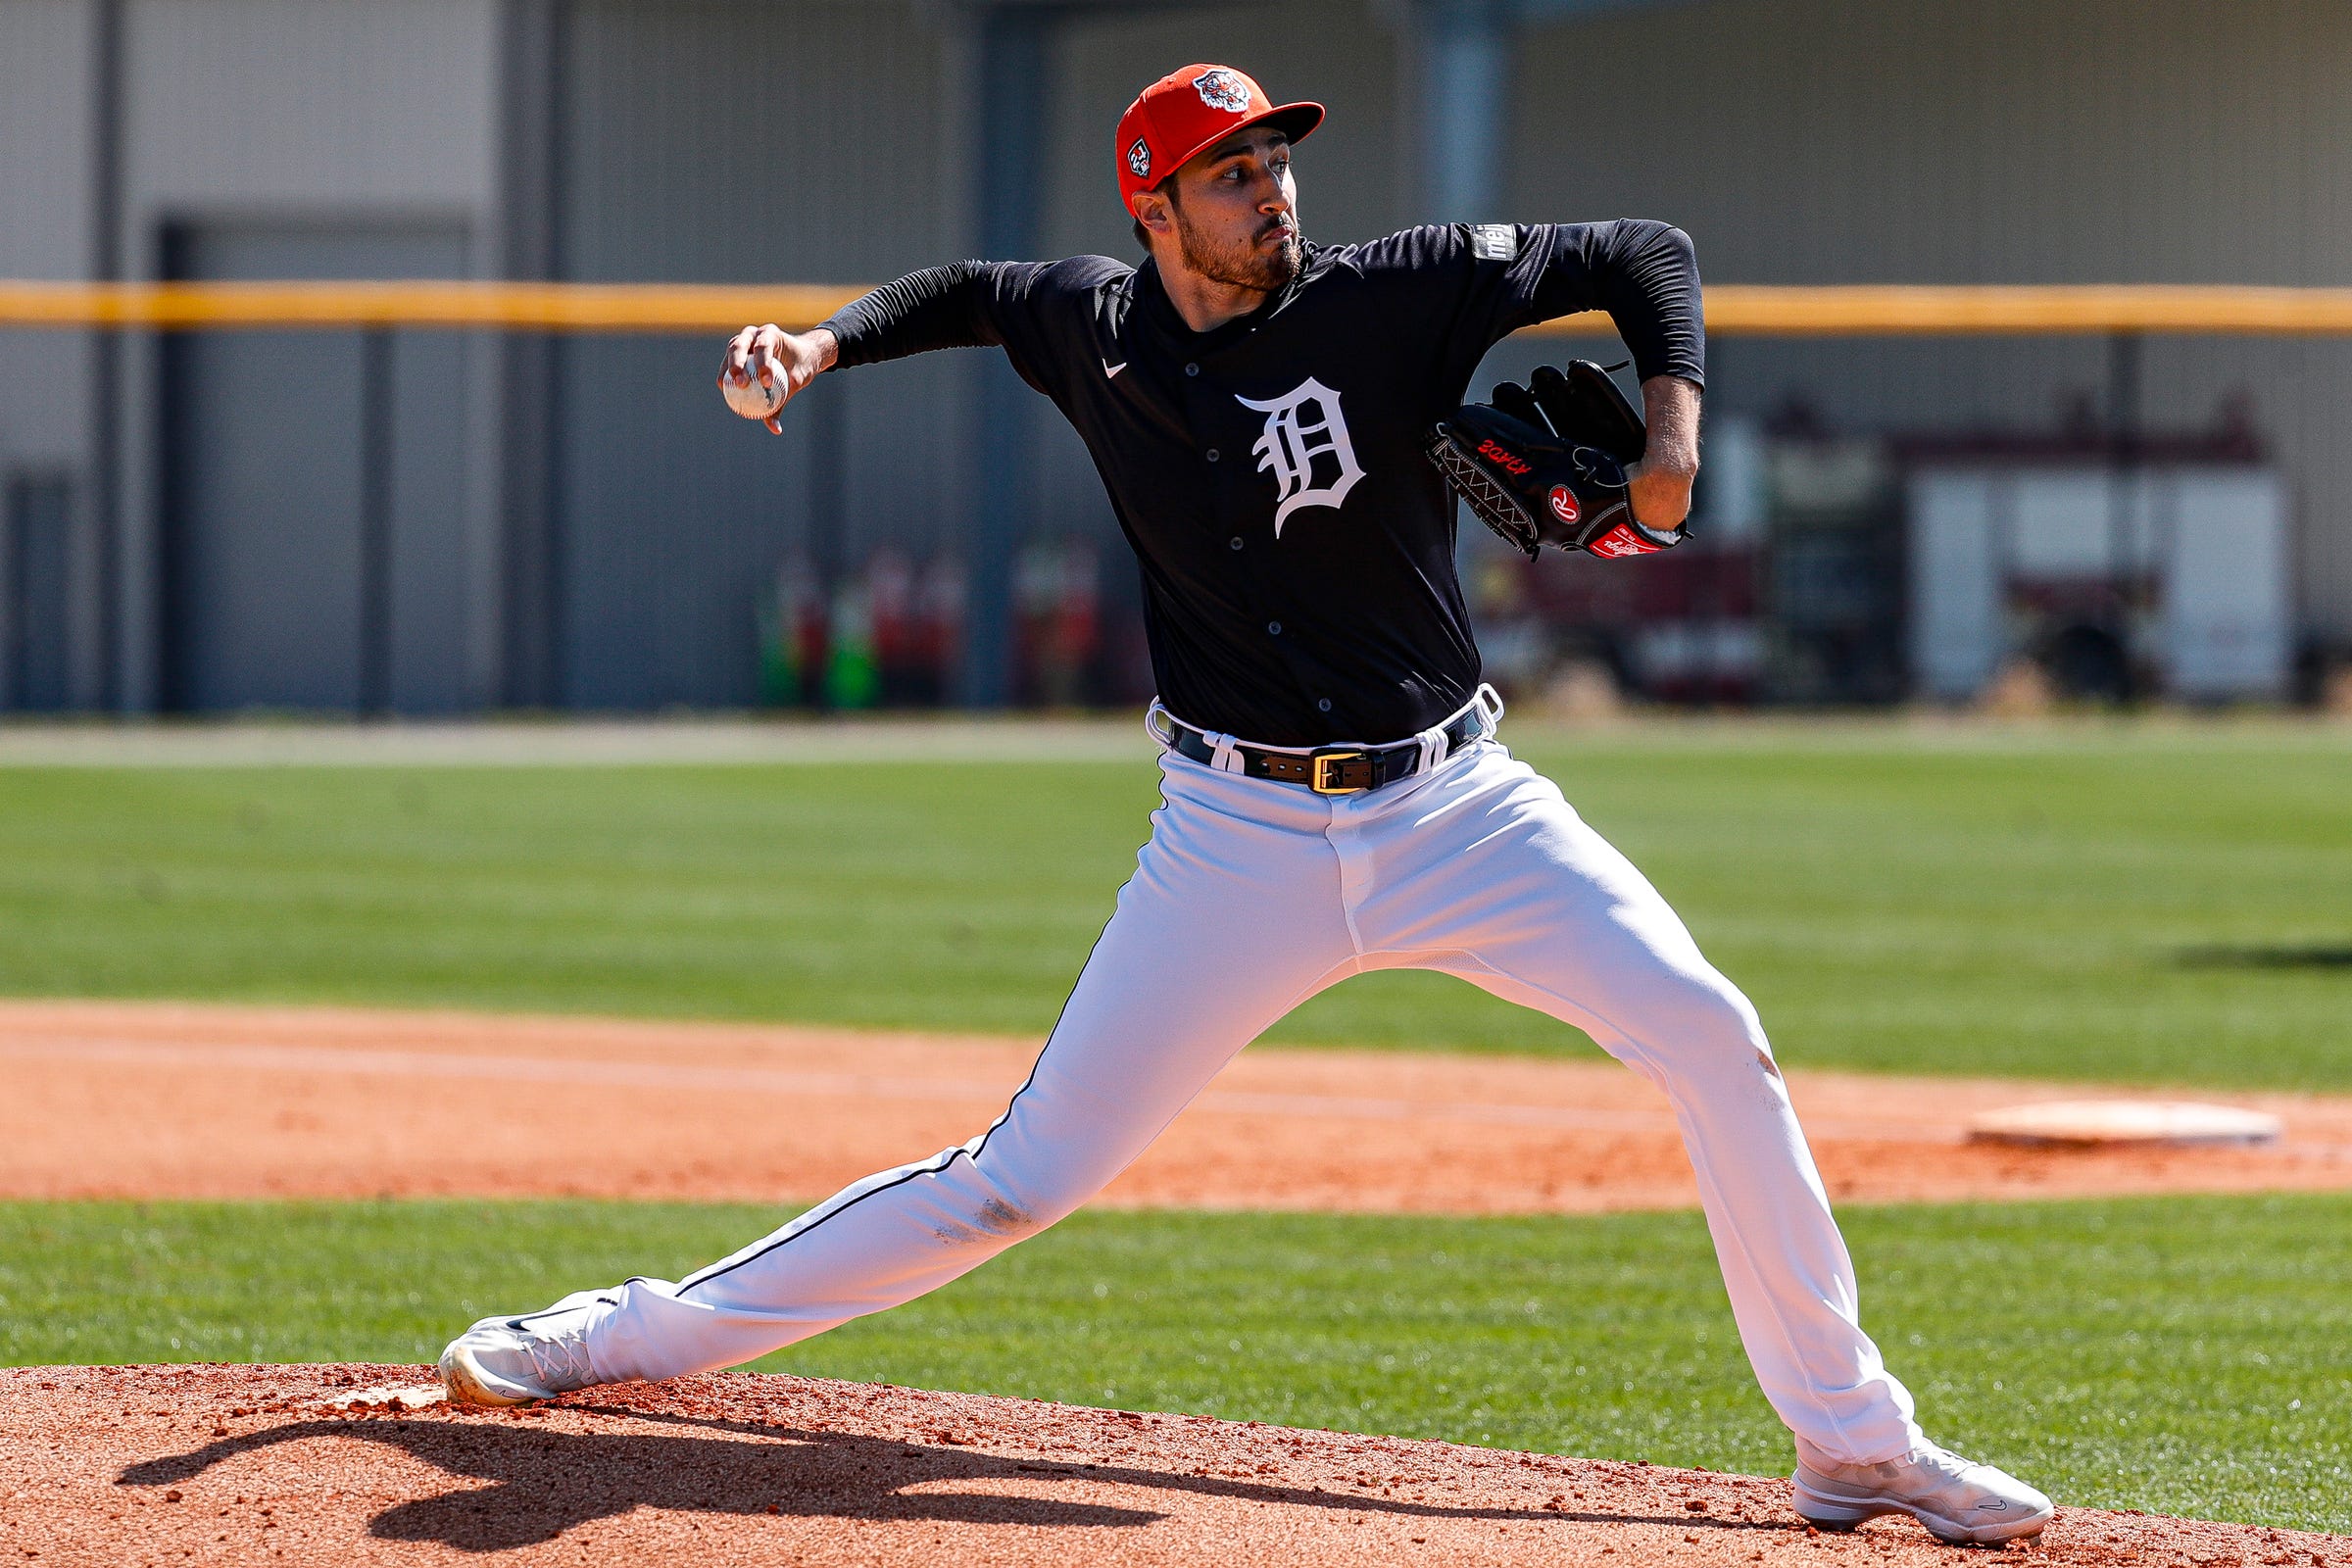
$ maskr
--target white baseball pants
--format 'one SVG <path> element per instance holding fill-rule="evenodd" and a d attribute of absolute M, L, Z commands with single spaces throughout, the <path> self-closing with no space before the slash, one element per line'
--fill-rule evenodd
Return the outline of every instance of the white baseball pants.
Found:
<path fill-rule="evenodd" d="M 1703 958 L 1682 921 L 1633 865 L 1577 816 L 1556 787 L 1492 740 L 1476 742 L 1433 770 L 1365 794 L 1336 797 L 1213 769 L 1168 752 L 1151 838 L 1032 1072 L 995 1125 L 966 1145 L 857 1183 L 762 1240 L 678 1283 L 638 1278 L 604 1294 L 586 1345 L 601 1380 L 657 1379 L 736 1364 L 938 1288 L 1073 1211 L 1126 1167 L 1250 1041 L 1317 991 L 1367 969 L 1437 968 L 1573 1025 L 1666 1093 L 1676 1112 L 1744 1347 L 1769 1401 L 1797 1437 L 1831 1459 L 1870 1463 L 1906 1453 L 1921 1440 L 1910 1397 L 1858 1324 L 1853 1269 L 1753 1006 Z"/>

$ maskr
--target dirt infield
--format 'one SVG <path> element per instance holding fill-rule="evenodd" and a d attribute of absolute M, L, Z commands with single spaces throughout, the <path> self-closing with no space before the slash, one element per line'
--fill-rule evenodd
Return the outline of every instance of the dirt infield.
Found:
<path fill-rule="evenodd" d="M 780 1027 L 410 1012 L 68 1002 L 0 1004 L 0 1197 L 577 1196 L 771 1200 L 816 1200 L 860 1176 L 959 1144 L 987 1125 L 1028 1070 L 1035 1043 Z M 1110 1204 L 1457 1213 L 1577 1211 L 1690 1206 L 1696 1197 L 1665 1102 L 1635 1075 L 1607 1062 L 1258 1048 L 1248 1051 L 1104 1197 Z M 2009 1150 L 1964 1144 L 1961 1124 L 1978 1109 L 2082 1095 L 2081 1086 L 1789 1072 L 1791 1089 L 1834 1196 L 1855 1201 L 2352 1187 L 2352 1098 L 2227 1096 L 2285 1117 L 2287 1139 L 2275 1149 L 2103 1152 Z"/>
<path fill-rule="evenodd" d="M 1784 1481 L 1433 1444 L 773 1376 L 728 1375 L 596 1390 L 523 1414 L 341 1405 L 355 1393 L 421 1384 L 421 1366 L 207 1366 L 0 1370 L 1 1561 L 71 1567 L 141 1563 L 707 1563 L 913 1565 L 943 1561 L 1022 1565 L 1429 1562 L 1547 1565 L 1948 1563 L 1959 1560 L 1908 1521 L 1879 1521 L 1850 1536 L 1814 1534 L 1792 1514 Z M 2036 1546 L 2003 1553 L 2057 1564 L 2352 1564 L 2352 1539 L 2064 1507 Z"/>

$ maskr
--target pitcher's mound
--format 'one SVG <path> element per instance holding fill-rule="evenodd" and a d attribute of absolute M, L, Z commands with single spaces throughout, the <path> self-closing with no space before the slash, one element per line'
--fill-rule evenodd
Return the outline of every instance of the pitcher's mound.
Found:
<path fill-rule="evenodd" d="M 466 1562 L 969 1564 L 1472 1562 L 1497 1564 L 1954 1562 L 1909 1521 L 1877 1523 L 1855 1536 L 1813 1536 L 1789 1511 L 1786 1482 L 1313 1431 L 773 1376 L 728 1375 L 596 1390 L 527 1412 L 479 1412 L 416 1401 L 432 1374 L 408 1366 L 27 1368 L 0 1372 L 0 1441 L 11 1497 L 0 1511 L 0 1560 L 29 1564 Z M 2352 1539 L 2065 1509 L 2034 1553 L 2052 1562 L 2352 1562 Z"/>

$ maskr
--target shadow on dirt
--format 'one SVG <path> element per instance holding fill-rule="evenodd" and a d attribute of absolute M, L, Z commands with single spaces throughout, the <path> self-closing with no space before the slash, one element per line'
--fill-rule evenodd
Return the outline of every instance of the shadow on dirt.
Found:
<path fill-rule="evenodd" d="M 630 1424 L 612 1433 L 546 1430 L 524 1422 L 368 1417 L 298 1421 L 130 1465 L 117 1479 L 121 1486 L 158 1487 L 188 1480 L 240 1453 L 310 1438 L 356 1439 L 395 1447 L 455 1477 L 488 1483 L 395 1504 L 369 1521 L 376 1539 L 435 1543 L 469 1551 L 502 1550 L 553 1540 L 575 1526 L 643 1508 L 697 1513 L 1105 1528 L 1137 1528 L 1166 1517 L 1156 1511 L 1002 1493 L 928 1490 L 942 1483 L 1073 1481 L 1308 1507 L 1435 1518 L 1608 1521 L 1739 1530 L 1786 1528 L 1756 1521 L 1466 1507 L 1105 1464 L 1009 1459 L 952 1446 L 920 1445 L 864 1436 L 607 1406 L 571 1407 Z"/>

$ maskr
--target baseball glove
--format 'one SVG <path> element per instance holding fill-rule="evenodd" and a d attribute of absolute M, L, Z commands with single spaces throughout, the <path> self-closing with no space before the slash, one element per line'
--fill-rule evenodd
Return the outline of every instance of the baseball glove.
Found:
<path fill-rule="evenodd" d="M 1501 538 L 1534 559 L 1543 544 L 1613 558 L 1656 553 L 1682 541 L 1687 527 L 1662 532 L 1635 519 L 1625 474 L 1644 452 L 1646 435 L 1642 418 L 1604 368 L 1582 360 L 1571 362 L 1565 373 L 1549 366 L 1536 368 L 1527 387 L 1506 381 L 1495 388 L 1491 404 L 1466 404 L 1433 429 L 1427 447 L 1431 459 L 1476 514 Z"/>

